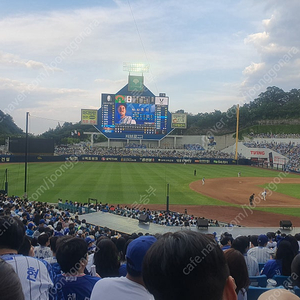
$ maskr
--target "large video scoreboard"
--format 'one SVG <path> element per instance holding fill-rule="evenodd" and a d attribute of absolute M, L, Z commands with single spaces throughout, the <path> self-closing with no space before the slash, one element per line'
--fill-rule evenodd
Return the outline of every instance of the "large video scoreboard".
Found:
<path fill-rule="evenodd" d="M 96 128 L 109 138 L 130 139 L 161 139 L 172 130 L 171 125 L 171 115 L 168 110 L 169 98 L 164 94 L 154 95 L 146 88 L 144 93 L 136 93 L 128 91 L 128 85 L 116 94 L 101 94 L 101 107 L 98 112 L 98 124 Z"/>

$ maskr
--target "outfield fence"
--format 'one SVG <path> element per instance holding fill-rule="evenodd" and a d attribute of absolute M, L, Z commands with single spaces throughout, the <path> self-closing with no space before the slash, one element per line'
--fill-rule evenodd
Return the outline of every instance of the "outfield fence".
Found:
<path fill-rule="evenodd" d="M 97 155 L 88 155 L 72 156 L 68 155 L 56 156 L 48 156 L 32 155 L 28 157 L 28 162 L 62 162 L 68 160 L 88 161 L 101 162 L 128 162 L 161 163 L 170 163 L 193 164 L 211 164 L 234 165 L 250 165 L 250 160 L 246 159 L 237 159 L 239 160 L 231 159 L 218 158 L 192 157 L 193 158 L 187 157 L 188 158 L 180 157 L 161 157 L 149 156 L 145 157 L 129 156 L 111 156 L 107 155 L 103 156 Z M 25 156 L 9 155 L 2 155 L 0 158 L 0 163 L 20 163 L 25 162 Z"/>

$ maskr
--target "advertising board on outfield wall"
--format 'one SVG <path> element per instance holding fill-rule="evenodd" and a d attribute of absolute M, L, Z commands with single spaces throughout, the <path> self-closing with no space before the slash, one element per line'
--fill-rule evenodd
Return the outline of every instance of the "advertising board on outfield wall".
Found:
<path fill-rule="evenodd" d="M 150 157 L 120 156 L 113 156 L 105 155 L 107 156 L 95 155 L 81 155 L 72 157 L 72 159 L 76 158 L 76 160 L 80 161 L 103 162 L 136 162 L 159 163 L 170 163 L 193 164 L 220 164 L 237 165 L 235 164 L 244 165 L 249 165 L 251 161 L 247 159 L 242 159 L 238 160 L 232 159 L 224 159 L 202 158 L 189 158 L 167 157 L 156 157 L 148 156 Z M 70 155 L 52 156 L 33 156 L 35 155 L 27 157 L 29 162 L 58 162 L 63 161 L 70 160 Z M 0 157 L 0 163 L 7 163 L 24 162 L 24 156 L 4 155 Z"/>

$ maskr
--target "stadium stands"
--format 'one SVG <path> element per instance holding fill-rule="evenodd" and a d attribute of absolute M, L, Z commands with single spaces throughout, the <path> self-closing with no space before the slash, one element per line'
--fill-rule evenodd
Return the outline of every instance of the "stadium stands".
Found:
<path fill-rule="evenodd" d="M 92 259 L 94 251 L 98 251 L 95 245 L 97 239 L 111 239 L 115 244 L 121 236 L 124 240 L 124 248 L 128 241 L 143 235 L 143 233 L 117 232 L 105 226 L 97 226 L 96 222 L 91 224 L 85 220 L 86 216 L 73 213 L 71 207 L 78 205 L 69 201 L 66 203 L 60 203 L 60 205 L 50 205 L 46 203 L 30 201 L 16 197 L 9 197 L 1 195 L 0 198 L 0 218 L 4 215 L 19 218 L 26 229 L 26 233 L 33 231 L 32 236 L 48 235 L 50 237 L 59 232 L 56 244 L 59 248 L 59 243 L 65 236 L 81 238 L 85 240 L 88 246 L 88 250 Z M 145 226 L 144 231 L 150 227 L 146 225 L 138 225 L 139 215 L 147 215 L 151 221 L 152 225 L 164 228 L 173 232 L 187 228 L 185 225 L 188 221 L 188 231 L 200 232 L 202 230 L 197 228 L 197 217 L 186 214 L 181 214 L 174 212 L 142 210 L 136 209 L 132 207 L 116 207 L 106 204 L 98 204 L 87 208 L 95 211 L 95 214 L 103 214 L 108 217 L 118 218 L 124 220 L 126 218 L 136 222 L 135 225 L 138 230 Z M 250 287 L 248 291 L 248 299 L 257 299 L 258 295 L 269 288 Z M 266 286 L 266 276 L 251 277 L 249 280 L 258 282 L 258 286 Z M 53 272 L 60 272 L 55 257 L 49 258 Z M 277 284 L 285 286 L 284 281 L 288 280 L 287 276 L 280 275 L 276 278 Z M 285 235 L 278 232 L 274 233 L 276 241 L 287 239 Z M 85 273 L 92 272 L 92 261 L 87 262 Z M 37 245 L 37 238 L 30 238 L 32 245 Z M 207 234 L 217 242 L 218 235 Z M 213 222 L 209 226 L 217 229 L 215 222 L 211 220 Z M 122 271 L 126 276 L 126 269 L 123 264 Z M 238 236 L 241 232 L 236 232 Z M 117 218 L 112 221 L 116 222 Z M 149 235 L 149 233 L 144 234 Z"/>
<path fill-rule="evenodd" d="M 274 151 L 288 158 L 287 170 L 293 171 L 300 172 L 300 159 L 299 161 L 300 153 L 300 143 L 291 142 L 287 143 L 285 142 L 263 141 L 265 142 L 259 141 L 253 141 L 249 142 L 245 142 L 243 143 L 246 147 L 251 148 L 266 148 Z"/>

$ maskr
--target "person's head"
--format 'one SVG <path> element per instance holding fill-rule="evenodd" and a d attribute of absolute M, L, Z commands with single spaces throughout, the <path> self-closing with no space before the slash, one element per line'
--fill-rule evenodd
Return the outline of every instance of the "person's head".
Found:
<path fill-rule="evenodd" d="M 25 236 L 23 243 L 19 249 L 18 252 L 18 254 L 21 254 L 25 256 L 29 256 L 34 257 L 34 248 L 31 242 L 31 239 L 27 236 Z"/>
<path fill-rule="evenodd" d="M 30 222 L 30 224 L 29 222 L 27 226 L 29 230 L 35 230 L 36 227 L 34 223 Z"/>
<path fill-rule="evenodd" d="M 60 222 L 58 222 L 56 226 L 56 231 L 61 231 L 62 229 L 62 223 Z"/>
<path fill-rule="evenodd" d="M 247 289 L 250 283 L 249 278 L 247 266 L 243 254 L 239 251 L 232 248 L 225 251 L 224 254 L 230 271 L 230 275 L 234 278 L 236 285 L 236 293 L 238 293 L 242 288 Z"/>
<path fill-rule="evenodd" d="M 23 243 L 25 236 L 25 229 L 23 224 L 20 220 L 19 218 L 15 218 L 8 216 L 1 216 L 0 219 L 0 249 L 11 249 L 17 251 L 18 251 L 21 246 Z"/>
<path fill-rule="evenodd" d="M 125 259 L 125 253 L 122 251 L 124 251 L 124 247 L 126 243 L 126 239 L 123 237 L 119 237 L 117 240 L 116 244 L 119 254 L 121 262 L 122 261 L 126 260 Z"/>
<path fill-rule="evenodd" d="M 50 248 L 52 251 L 54 256 L 56 253 L 57 246 L 56 243 L 57 245 L 58 236 L 54 236 L 50 238 Z"/>
<path fill-rule="evenodd" d="M 235 238 L 233 242 L 231 247 L 239 251 L 243 254 L 246 253 L 249 247 L 249 237 L 245 236 L 240 236 L 236 238 Z"/>
<path fill-rule="evenodd" d="M 229 269 L 223 252 L 216 242 L 205 235 L 194 231 L 181 231 L 173 233 L 167 233 L 161 236 L 152 246 L 148 251 L 144 259 L 143 268 L 143 276 L 144 282 L 149 292 L 153 294 L 156 300 L 176 299 L 206 299 L 215 300 L 228 299 L 232 300 L 237 298 L 235 291 L 236 287 L 233 280 L 229 275 Z"/>
<path fill-rule="evenodd" d="M 61 270 L 65 273 L 72 275 L 83 272 L 84 269 L 87 263 L 87 254 L 88 250 L 86 242 L 82 239 L 74 237 L 69 238 L 61 238 L 58 244 L 56 255 L 57 261 L 61 267 Z"/>
<path fill-rule="evenodd" d="M 267 232 L 267 234 L 266 234 L 270 242 L 271 241 L 275 239 L 275 233 L 273 232 Z"/>
<path fill-rule="evenodd" d="M 120 116 L 120 118 L 121 118 L 125 117 L 126 113 L 126 105 L 124 104 L 120 104 L 118 108 L 118 112 Z"/>
<path fill-rule="evenodd" d="M 89 236 L 85 238 L 86 244 L 87 242 L 88 247 L 91 247 L 95 241 L 96 240 L 91 237 Z"/>
<path fill-rule="evenodd" d="M 44 219 L 40 219 L 39 223 L 39 227 L 45 227 L 45 223 L 46 223 Z"/>
<path fill-rule="evenodd" d="M 127 269 L 127 273 L 132 277 L 141 277 L 142 275 L 143 261 L 146 254 L 149 249 L 157 240 L 155 237 L 151 236 L 140 236 L 129 243 L 126 252 Z"/>
<path fill-rule="evenodd" d="M 266 235 L 262 234 L 263 235 L 259 235 L 257 240 L 258 246 L 265 247 L 267 245 L 268 241 L 268 237 Z"/>
<path fill-rule="evenodd" d="M 276 260 L 280 260 L 282 263 L 282 275 L 287 276 L 291 275 L 291 265 L 294 258 L 296 254 L 290 241 L 283 239 L 277 244 L 277 249 L 275 257 Z"/>
<path fill-rule="evenodd" d="M 25 299 L 20 281 L 19 277 L 18 276 L 11 265 L 4 261 L 5 260 L 0 259 L 0 291 L 1 299 L 4 300 L 12 300 L 10 299 L 19 300 L 23 300 Z"/>
<path fill-rule="evenodd" d="M 119 270 L 120 264 L 118 255 L 118 251 L 116 245 L 108 238 L 98 239 L 96 246 L 96 250 L 94 256 L 94 263 L 96 267 L 96 271 L 100 276 L 101 278 L 108 277 L 115 277 L 119 276 Z"/>
<path fill-rule="evenodd" d="M 223 236 L 222 238 L 221 236 L 220 244 L 223 246 L 227 245 L 231 245 L 231 244 L 233 240 L 233 238 L 229 236 Z"/>
<path fill-rule="evenodd" d="M 288 290 L 284 289 L 272 289 L 263 293 L 259 296 L 257 300 L 269 300 L 273 299 L 280 300 L 299 300 L 299 297 L 297 296 L 293 293 Z"/>
<path fill-rule="evenodd" d="M 38 238 L 38 244 L 41 246 L 48 246 L 49 239 L 49 235 L 47 233 L 43 233 L 39 235 Z"/>
<path fill-rule="evenodd" d="M 252 235 L 250 236 L 249 237 L 250 243 L 250 247 L 254 247 L 258 246 L 258 241 L 257 243 L 258 235 Z"/>

